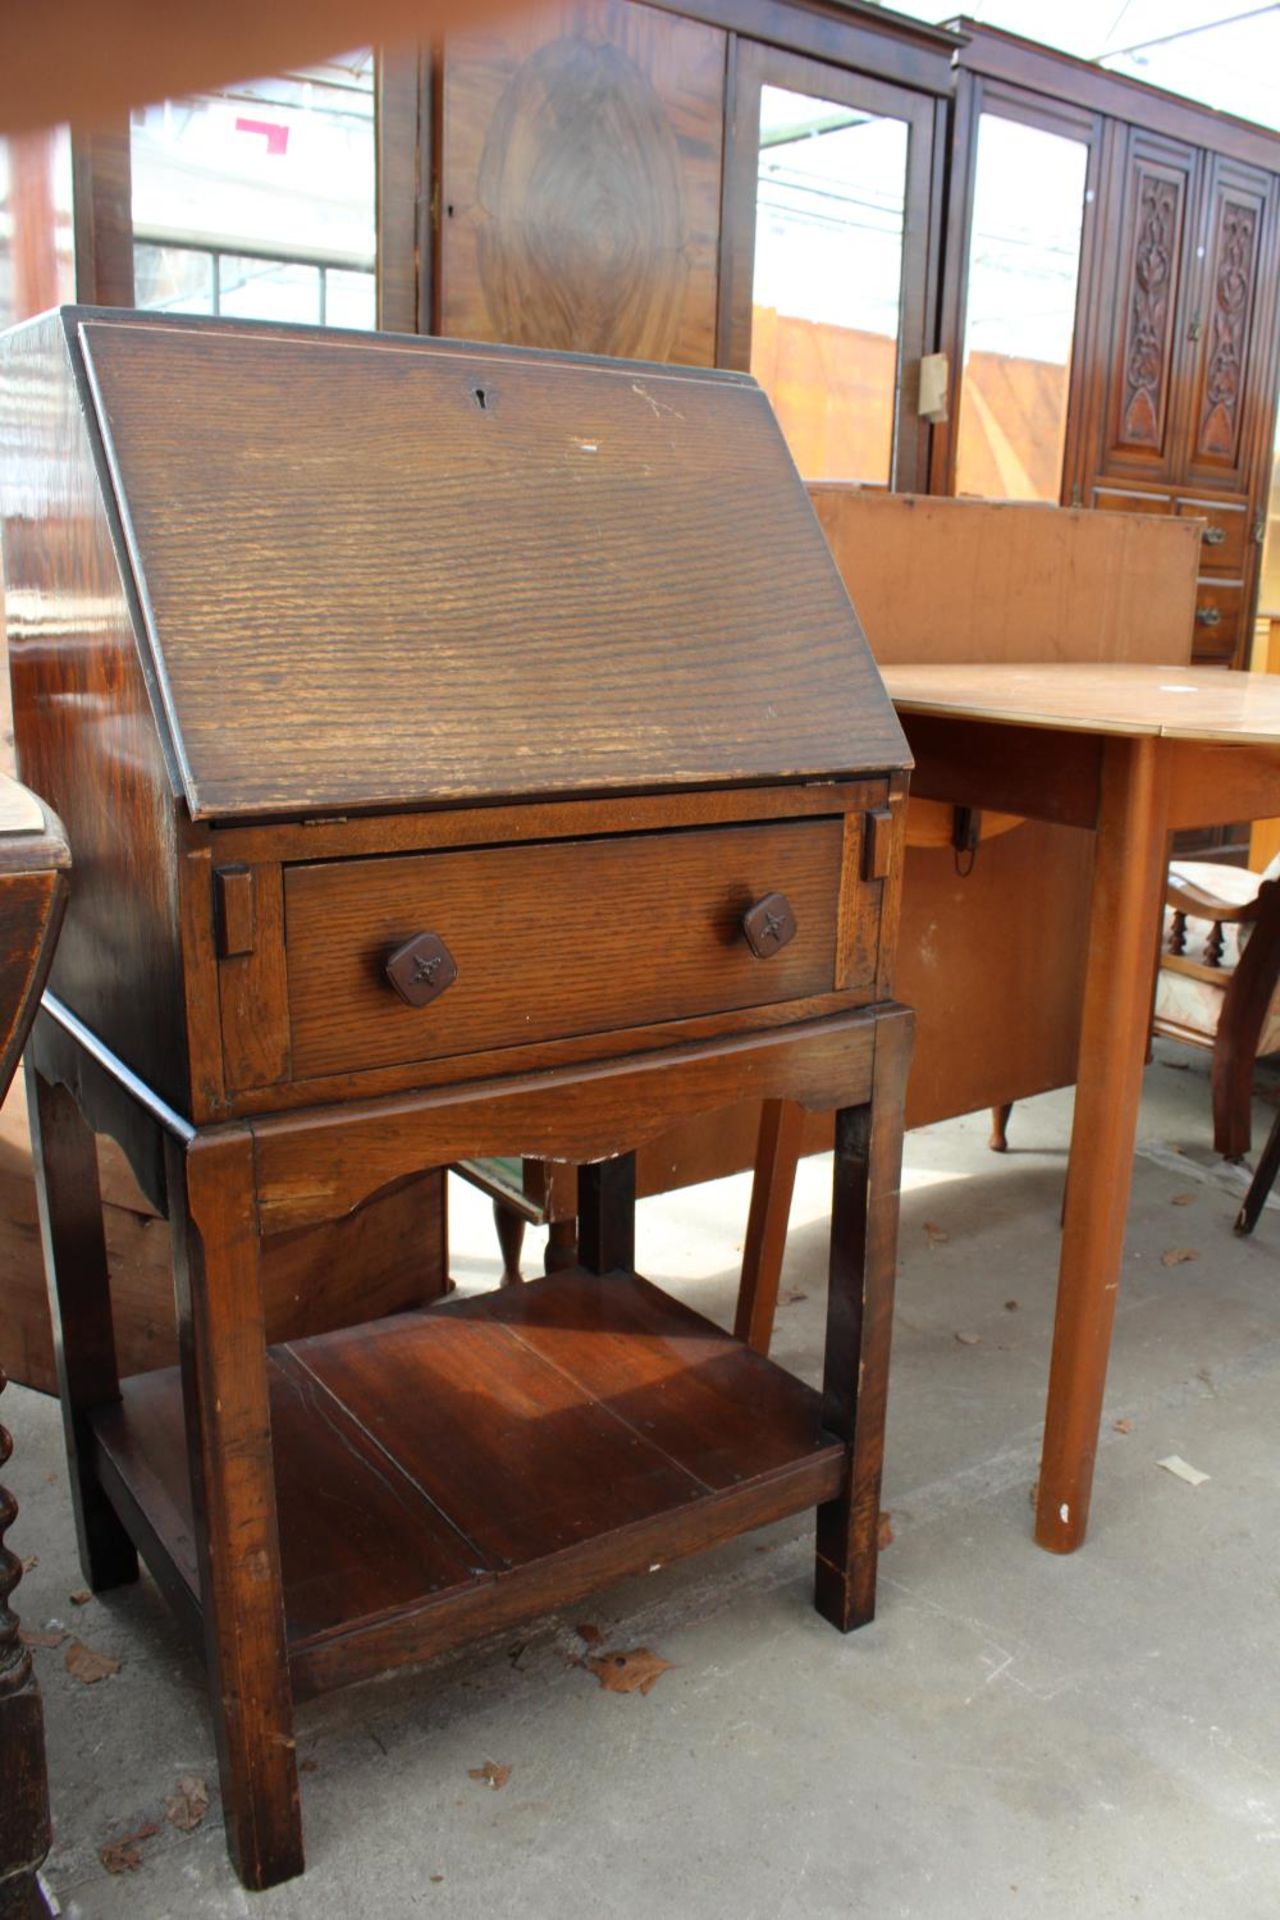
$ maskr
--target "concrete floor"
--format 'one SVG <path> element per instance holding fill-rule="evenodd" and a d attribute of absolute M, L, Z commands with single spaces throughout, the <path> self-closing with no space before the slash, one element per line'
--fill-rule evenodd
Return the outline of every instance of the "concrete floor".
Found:
<path fill-rule="evenodd" d="M 67 1915 L 347 1920 L 440 1914 L 462 1919 L 635 1920 L 639 1916 L 1102 1920 L 1274 1920 L 1280 1911 L 1277 1461 L 1280 1457 L 1280 1207 L 1268 1208 L 1252 1242 L 1231 1235 L 1241 1180 L 1212 1159 L 1205 1057 L 1163 1047 L 1150 1069 L 1090 1540 L 1076 1557 L 1055 1560 L 1032 1547 L 1028 1493 L 1037 1468 L 1070 1095 L 1051 1095 L 1015 1110 L 1008 1158 L 988 1155 L 980 1116 L 909 1138 L 884 1505 L 893 1513 L 876 1624 L 843 1640 L 810 1609 L 810 1525 L 791 1521 L 433 1665 L 319 1701 L 299 1714 L 308 1875 L 261 1897 L 241 1892 L 225 1856 L 201 1676 L 150 1581 L 81 1606 L 56 1409 L 15 1388 L 3 1404 L 18 1445 L 9 1476 L 24 1507 L 10 1544 L 40 1559 L 17 1593 L 28 1626 L 60 1622 L 123 1666 L 94 1687 L 71 1678 L 61 1650 L 40 1650 L 57 1838 L 47 1875 Z M 643 1205 L 640 1266 L 722 1320 L 731 1315 L 746 1188 L 741 1179 Z M 813 1378 L 820 1349 L 827 1166 L 801 1169 L 775 1354 Z M 674 1664 L 647 1697 L 610 1695 L 576 1661 L 584 1619 L 615 1649 L 646 1645 Z M 496 1272 L 485 1204 L 457 1194 L 454 1269 L 463 1285 L 488 1283 Z M 163 1799 L 190 1772 L 215 1786 L 214 1809 L 189 1835 L 164 1822 Z M 136 1872 L 107 1875 L 98 1848 L 152 1820 Z M 1174 1452 L 1211 1477 L 1193 1489 L 1156 1465 Z M 500 1792 L 468 1777 L 489 1760 L 512 1770 Z M 1257 1108 L 1258 1145 L 1275 1109 L 1263 1097 Z M 1171 1248 L 1195 1248 L 1199 1258 L 1165 1267 Z"/>

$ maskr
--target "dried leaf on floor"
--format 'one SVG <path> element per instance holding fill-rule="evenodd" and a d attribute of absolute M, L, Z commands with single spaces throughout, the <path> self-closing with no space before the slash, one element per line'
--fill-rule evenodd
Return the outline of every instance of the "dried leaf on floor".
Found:
<path fill-rule="evenodd" d="M 26 1575 L 35 1569 L 39 1563 L 38 1555 L 33 1554 L 21 1560 L 21 1565 L 22 1573 Z"/>
<path fill-rule="evenodd" d="M 924 1229 L 930 1248 L 934 1245 L 948 1242 L 950 1237 L 948 1232 L 935 1222 L 927 1221 L 924 1225 Z"/>
<path fill-rule="evenodd" d="M 1016 1299 L 1009 1299 L 1004 1304 L 1006 1311 L 1011 1312 L 1019 1310 L 1020 1302 Z"/>
<path fill-rule="evenodd" d="M 588 1658 L 584 1664 L 597 1678 L 605 1690 L 623 1694 L 636 1693 L 647 1695 L 664 1672 L 674 1665 L 644 1647 Z"/>
<path fill-rule="evenodd" d="M 1191 1192 L 1181 1192 L 1172 1196 L 1170 1204 L 1181 1207 L 1192 1204 L 1196 1196 Z"/>
<path fill-rule="evenodd" d="M 95 1651 L 79 1640 L 73 1640 L 66 1653 L 65 1664 L 69 1673 L 86 1685 L 91 1685 L 120 1671 L 121 1663 L 117 1658 Z"/>
<path fill-rule="evenodd" d="M 138 1870 L 141 1864 L 141 1856 L 138 1849 L 138 1843 L 154 1836 L 158 1830 L 154 1823 L 147 1822 L 134 1832 L 125 1835 L 99 1849 L 99 1855 L 102 1865 L 109 1874 L 117 1875 Z"/>
<path fill-rule="evenodd" d="M 313 1757 L 307 1757 L 299 1760 L 299 1771 L 308 1773 L 318 1771 L 318 1763 Z"/>
<path fill-rule="evenodd" d="M 72 1592 L 69 1596 L 70 1603 L 78 1607 L 88 1604 L 93 1598 L 92 1592 L 87 1589 L 80 1589 Z"/>
<path fill-rule="evenodd" d="M 958 1343 L 968 1346 L 974 1346 L 981 1343 L 981 1336 L 975 1332 L 957 1331 L 954 1337 Z"/>
<path fill-rule="evenodd" d="M 511 1766 L 486 1761 L 482 1767 L 468 1770 L 470 1778 L 484 1783 L 493 1790 L 501 1790 L 509 1780 L 512 1770 Z"/>
<path fill-rule="evenodd" d="M 579 1638 L 588 1645 L 597 1645 L 603 1637 L 601 1629 L 593 1623 L 585 1622 L 577 1625 L 575 1630 Z"/>
<path fill-rule="evenodd" d="M 808 1299 L 808 1294 L 803 1291 L 793 1290 L 783 1294 L 781 1302 L 785 1305 L 802 1303 Z"/>
<path fill-rule="evenodd" d="M 1191 1465 L 1179 1456 L 1171 1454 L 1156 1463 L 1175 1477 L 1194 1487 L 1198 1486 L 1208 1481 L 1210 1476 Z"/>
<path fill-rule="evenodd" d="M 1116 1419 L 1113 1423 L 1113 1430 L 1121 1434 L 1130 1434 L 1133 1429 L 1133 1419 L 1126 1417 Z"/>
<path fill-rule="evenodd" d="M 165 1799 L 165 1814 L 171 1825 L 183 1832 L 193 1831 L 203 1820 L 210 1804 L 210 1793 L 206 1781 L 199 1776 L 187 1775 L 180 1778 L 175 1792 Z"/>
<path fill-rule="evenodd" d="M 34 1648 L 57 1648 L 68 1638 L 67 1631 L 63 1629 L 44 1631 L 22 1628 L 19 1633 L 22 1643 Z"/>
<path fill-rule="evenodd" d="M 895 1538 L 892 1522 L 892 1515 L 890 1511 L 884 1510 L 879 1512 L 877 1546 L 880 1551 L 893 1544 Z"/>
<path fill-rule="evenodd" d="M 1161 1264 L 1167 1268 L 1194 1261 L 1200 1257 L 1197 1249 L 1181 1247 L 1166 1249 L 1161 1256 Z"/>

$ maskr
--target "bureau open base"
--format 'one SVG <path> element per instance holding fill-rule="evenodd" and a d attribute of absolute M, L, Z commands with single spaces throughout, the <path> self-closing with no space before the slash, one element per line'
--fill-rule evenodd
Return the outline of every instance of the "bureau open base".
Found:
<path fill-rule="evenodd" d="M 820 1395 L 638 1276 L 578 1271 L 267 1351 L 287 1645 L 296 1696 L 432 1654 L 605 1584 L 838 1495 L 845 1473 L 845 1446 L 822 1429 Z M 93 1416 L 102 1481 L 139 1545 L 198 1602 L 199 1574 L 185 1461 L 180 1376 L 173 1368 L 125 1381 L 122 1400 Z"/>
<path fill-rule="evenodd" d="M 293 1725 L 293 1700 L 429 1657 L 792 1513 L 817 1510 L 815 1605 L 843 1632 L 874 1617 L 880 1479 L 892 1312 L 902 1113 L 912 1016 L 890 1003 L 814 1021 L 536 1073 L 197 1129 L 171 1110 L 50 994 L 26 1054 L 42 1227 L 60 1337 L 60 1378 L 82 1564 L 95 1591 L 135 1578 L 140 1554 L 206 1654 L 230 1852 L 246 1885 L 266 1887 L 303 1868 Z M 634 1272 L 634 1147 L 685 1115 L 729 1106 L 747 1090 L 837 1113 L 829 1291 L 822 1388 L 818 1392 Z M 579 1168 L 579 1264 L 544 1279 L 267 1347 L 262 1309 L 261 1250 L 272 1235 L 348 1213 L 398 1181 L 477 1153 L 545 1151 L 557 1139 Z M 94 1133 L 113 1132 L 151 1199 L 170 1218 L 182 1360 L 178 1368 L 117 1379 Z"/>

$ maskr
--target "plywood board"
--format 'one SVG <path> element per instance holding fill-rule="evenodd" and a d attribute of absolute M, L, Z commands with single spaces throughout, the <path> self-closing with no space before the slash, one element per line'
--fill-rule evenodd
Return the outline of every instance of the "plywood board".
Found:
<path fill-rule="evenodd" d="M 811 483 L 807 489 L 880 666 L 901 662 L 1064 661 L 1185 663 L 1191 656 L 1201 532 L 1197 522 L 1014 503 L 886 494 L 835 483 Z"/>

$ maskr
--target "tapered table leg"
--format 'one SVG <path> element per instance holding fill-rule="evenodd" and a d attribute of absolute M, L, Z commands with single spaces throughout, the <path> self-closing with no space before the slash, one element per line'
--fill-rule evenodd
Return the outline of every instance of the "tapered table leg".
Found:
<path fill-rule="evenodd" d="M 1169 773 L 1167 743 L 1156 736 L 1110 738 L 1104 751 L 1090 915 L 1090 935 L 1053 1345 L 1035 1529 L 1036 1542 L 1050 1551 L 1069 1553 L 1084 1540 L 1121 1265 L 1147 1041 L 1155 957 L 1152 934 L 1161 910 L 1167 852 Z"/>
<path fill-rule="evenodd" d="M 904 1097 L 914 1021 L 911 1013 L 899 1008 L 877 1022 L 871 1103 L 837 1113 L 826 1343 L 823 1386 L 823 1427 L 844 1439 L 850 1452 L 846 1485 L 838 1498 L 818 1508 L 815 1604 L 821 1614 L 845 1633 L 874 1619 L 881 1482 L 896 1265 Z"/>
<path fill-rule="evenodd" d="M 804 1110 L 793 1102 L 768 1099 L 762 1105 L 734 1335 L 762 1354 L 768 1354 L 775 1317 L 780 1280 L 804 1121 Z"/>
<path fill-rule="evenodd" d="M 251 1135 L 231 1130 L 169 1147 L 168 1176 L 184 1399 L 208 1669 L 229 1848 L 241 1880 L 252 1890 L 273 1885 L 303 1871 L 303 1856 L 269 1414 Z"/>
<path fill-rule="evenodd" d="M 526 1228 L 525 1216 L 516 1209 L 507 1205 L 500 1199 L 493 1202 L 494 1221 L 503 1265 L 501 1284 L 505 1286 L 522 1284 L 520 1260 Z"/>

